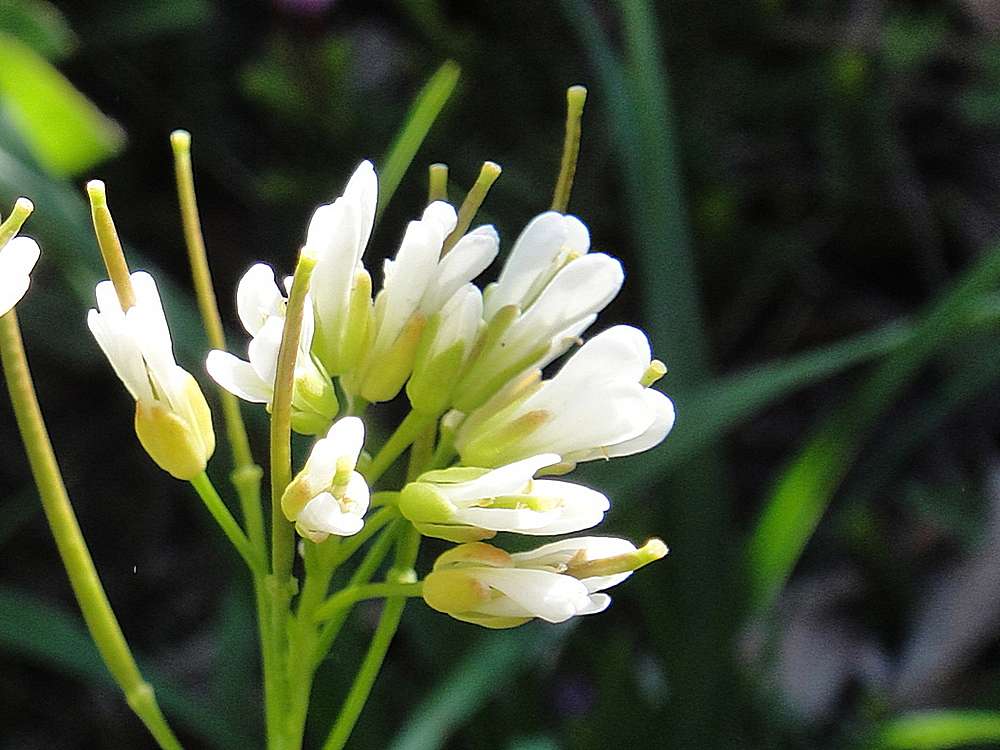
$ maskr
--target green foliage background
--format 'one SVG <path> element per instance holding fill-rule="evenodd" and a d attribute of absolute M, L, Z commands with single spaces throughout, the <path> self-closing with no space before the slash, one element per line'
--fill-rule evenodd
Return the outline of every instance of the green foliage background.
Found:
<path fill-rule="evenodd" d="M 367 261 L 375 269 L 425 200 L 427 163 L 446 161 L 459 197 L 487 158 L 505 167 L 480 218 L 495 223 L 507 248 L 528 218 L 548 206 L 559 160 L 566 86 L 590 86 L 582 154 L 571 209 L 589 223 L 596 247 L 622 257 L 630 273 L 624 290 L 600 325 L 633 320 L 646 328 L 670 372 L 661 385 L 677 402 L 678 425 L 661 449 L 580 472 L 613 498 L 605 533 L 666 539 L 672 555 L 617 589 L 610 612 L 565 626 L 487 633 L 412 605 L 351 747 L 400 750 L 649 747 L 694 748 L 945 748 L 1000 743 L 1000 530 L 996 396 L 1000 347 L 1000 20 L 990 4 L 969 0 L 664 2 L 353 0 L 43 2 L 0 0 L 0 197 L 4 206 L 23 193 L 38 207 L 28 226 L 45 253 L 20 312 L 44 410 L 82 525 L 122 622 L 169 714 L 191 747 L 244 748 L 259 745 L 260 715 L 250 588 L 190 489 L 160 474 L 133 440 L 130 404 L 84 327 L 100 268 L 81 185 L 102 177 L 134 267 L 158 271 L 181 364 L 201 375 L 205 350 L 186 270 L 166 136 L 175 126 L 192 130 L 203 221 L 221 301 L 231 300 L 240 273 L 260 258 L 289 273 L 311 210 L 337 194 L 357 161 L 369 157 L 399 177 L 399 190 L 380 220 Z M 6 400 L 0 403 L 0 748 L 112 748 L 149 746 L 85 637 L 30 482 Z M 374 622 L 375 610 L 360 608 L 320 675 L 310 736 L 315 745 L 333 718 Z M 424 83 L 449 59 L 462 73 L 436 120 L 410 107 Z M 395 143 L 416 148 L 413 165 L 383 159 Z M 212 471 L 225 477 L 223 450 Z"/>

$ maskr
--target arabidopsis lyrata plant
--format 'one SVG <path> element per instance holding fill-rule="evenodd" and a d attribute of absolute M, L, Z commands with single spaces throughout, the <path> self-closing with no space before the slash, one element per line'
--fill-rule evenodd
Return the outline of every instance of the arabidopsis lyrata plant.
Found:
<path fill-rule="evenodd" d="M 673 403 L 652 385 L 665 373 L 642 331 L 622 324 L 580 341 L 625 282 L 622 264 L 608 254 L 592 251 L 587 225 L 565 212 L 575 164 L 583 91 L 572 88 L 565 155 L 552 208 L 531 220 L 514 243 L 495 281 L 481 290 L 475 283 L 500 253 L 501 240 L 493 226 L 469 227 L 499 168 L 489 163 L 459 209 L 447 202 L 440 178 L 424 211 L 402 230 L 397 251 L 383 265 L 378 293 L 363 260 L 374 230 L 379 187 L 374 164 L 363 160 L 338 198 L 314 210 L 294 273 L 279 285 L 272 265 L 253 263 L 238 285 L 235 311 L 248 335 L 245 360 L 227 351 L 213 294 L 196 209 L 187 132 L 172 135 L 182 220 L 211 349 L 204 370 L 217 383 L 236 470 L 232 474 L 244 521 L 237 521 L 205 472 L 216 445 L 211 413 L 196 379 L 176 363 L 165 313 L 152 275 L 129 271 L 100 182 L 88 185 L 96 234 L 110 279 L 99 284 L 87 325 L 135 404 L 135 432 L 156 464 L 178 479 L 189 481 L 249 568 L 255 589 L 260 629 L 268 746 L 282 749 L 301 747 L 313 677 L 353 603 L 366 598 L 387 598 L 373 642 L 325 747 L 342 748 L 371 689 L 408 597 L 421 597 L 431 608 L 462 621 L 492 628 L 513 628 L 534 619 L 555 623 L 602 611 L 612 603 L 606 591 L 667 551 L 657 539 L 638 549 L 627 540 L 598 536 L 562 539 L 525 552 L 507 553 L 503 535 L 560 536 L 598 527 L 612 504 L 604 494 L 574 481 L 539 477 L 569 473 L 580 462 L 634 454 L 658 445 L 674 425 Z M 5 222 L 0 229 L 0 310 L 24 293 L 38 247 Z M 254 464 L 236 398 L 263 407 L 270 416 L 271 538 L 267 539 L 259 497 L 261 470 Z M 383 442 L 376 441 L 379 405 L 404 393 L 411 410 Z M 156 707 L 135 702 L 162 747 L 177 746 Z M 291 431 L 315 438 L 301 466 L 292 471 Z M 421 537 L 432 537 L 437 559 L 422 579 L 416 570 Z M 334 591 L 335 573 L 353 565 L 347 584 Z M 408 450 L 406 471 L 390 471 Z"/>

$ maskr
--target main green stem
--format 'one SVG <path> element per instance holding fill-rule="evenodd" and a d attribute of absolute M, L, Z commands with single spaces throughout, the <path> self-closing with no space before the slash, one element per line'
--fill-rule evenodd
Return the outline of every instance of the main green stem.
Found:
<path fill-rule="evenodd" d="M 387 600 L 368 651 L 338 717 L 323 746 L 323 750 L 343 750 L 362 711 L 383 663 L 392 640 L 398 628 L 407 599 L 405 596 L 395 596 Z M 393 583 L 402 583 L 413 574 L 412 569 L 415 564 L 421 537 L 414 527 L 408 525 L 399 541 L 392 576 L 397 579 Z"/>
<path fill-rule="evenodd" d="M 275 645 L 274 684 L 276 715 L 268 730 L 271 748 L 286 748 L 281 717 L 287 709 L 289 690 L 287 682 L 287 622 L 293 589 L 292 568 L 294 560 L 294 529 L 282 512 L 281 499 L 291 479 L 291 410 L 295 370 L 306 300 L 315 259 L 307 255 L 300 255 L 294 275 L 286 310 L 286 317 L 276 367 L 270 437 L 270 459 L 272 519 L 272 573 L 268 581 L 270 600 L 270 637 Z"/>
<path fill-rule="evenodd" d="M 104 591 L 71 505 L 35 393 L 15 312 L 12 310 L 0 318 L 0 357 L 19 429 L 47 519 L 76 598 L 89 631 L 109 671 L 122 690 L 129 705 L 146 726 L 160 747 L 166 750 L 180 750 L 181 746 L 162 713 L 152 688 L 141 675 Z"/>

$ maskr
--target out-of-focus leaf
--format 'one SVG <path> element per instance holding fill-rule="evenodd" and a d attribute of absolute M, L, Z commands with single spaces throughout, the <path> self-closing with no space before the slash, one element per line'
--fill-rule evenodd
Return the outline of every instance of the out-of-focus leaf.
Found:
<path fill-rule="evenodd" d="M 410 109 L 400 131 L 383 159 L 379 177 L 379 190 L 377 214 L 380 215 L 388 204 L 426 136 L 456 87 L 461 70 L 457 63 L 449 60 L 442 64 L 421 90 Z"/>
<path fill-rule="evenodd" d="M 38 161 L 53 174 L 64 176 L 76 175 L 118 152 L 124 143 L 124 134 L 118 125 L 104 115 L 53 67 L 28 46 L 8 35 L 0 34 L 0 103 L 5 108 Z"/>
<path fill-rule="evenodd" d="M 6 33 L 22 41 L 40 55 L 50 59 L 60 59 L 70 54 L 77 42 L 76 38 L 61 12 L 51 3 L 44 0 L 0 0 L 0 33 Z"/>
<path fill-rule="evenodd" d="M 1000 247 L 994 247 L 987 252 L 949 289 L 932 302 L 918 323 L 910 340 L 882 362 L 843 407 L 817 428 L 778 479 L 768 498 L 760 520 L 749 542 L 748 558 L 752 605 L 757 613 L 767 610 L 790 574 L 833 496 L 865 443 L 865 438 L 880 418 L 927 361 L 943 347 L 969 332 L 971 312 L 979 299 L 1000 282 Z"/>
<path fill-rule="evenodd" d="M 956 711 L 941 710 L 918 712 L 890 720 L 882 726 L 871 746 L 879 750 L 934 750 L 1000 743 L 1000 712 L 980 710 Z"/>
<path fill-rule="evenodd" d="M 10 589 L 0 589 L 0 645 L 6 651 L 19 654 L 44 664 L 62 673 L 93 683 L 114 684 L 85 628 L 66 613 L 26 593 Z M 140 660 L 141 671 L 154 688 L 166 714 L 217 748 L 238 750 L 253 746 L 237 727 L 229 725 L 224 718 L 225 712 L 197 701 L 178 688 L 167 683 Z"/>
<path fill-rule="evenodd" d="M 651 343 L 670 368 L 672 384 L 690 387 L 711 378 L 709 348 L 700 309 L 700 285 L 692 254 L 686 192 L 681 173 L 669 76 L 660 39 L 660 21 L 655 4 L 640 0 L 616 4 L 624 47 L 622 55 L 613 49 L 595 5 L 581 0 L 563 0 L 564 15 L 574 27 L 598 75 L 600 96 L 605 97 L 609 131 L 614 134 L 632 241 L 636 249 L 638 266 L 629 284 L 640 291 L 644 317 L 649 326 Z M 719 645 L 733 638 L 735 598 L 730 595 L 735 570 L 729 559 L 732 547 L 725 471 L 721 456 L 711 451 L 689 457 L 684 474 L 666 479 L 636 465 L 634 481 L 644 481 L 648 492 L 680 495 L 687 499 L 683 506 L 663 504 L 651 522 L 671 530 L 671 543 L 684 552 L 656 584 L 646 580 L 644 613 L 658 648 L 662 649 L 677 690 L 677 700 L 662 705 L 653 721 L 634 728 L 641 740 L 681 746 L 720 746 L 731 744 L 726 720 L 733 715 L 732 693 L 721 688 L 732 681 L 733 660 Z"/>
<path fill-rule="evenodd" d="M 114 16 L 115 23 L 107 23 L 86 34 L 89 44 L 99 43 L 131 44 L 144 43 L 162 36 L 187 32 L 204 32 L 204 26 L 215 16 L 215 6 L 206 0 L 172 0 L 168 4 L 157 0 L 133 0 L 128 3 L 119 4 Z"/>
<path fill-rule="evenodd" d="M 549 650 L 572 629 L 572 625 L 557 627 L 543 625 L 488 633 L 472 646 L 469 652 L 434 689 L 432 693 L 412 711 L 410 720 L 390 746 L 390 750 L 435 750 L 444 746 L 451 734 L 465 725 L 469 718 L 491 697 L 503 689 L 542 654 Z"/>
<path fill-rule="evenodd" d="M 89 209 L 81 191 L 67 181 L 44 173 L 38 165 L 26 161 L 18 133 L 13 132 L 0 116 L 0 204 L 8 206 L 20 195 L 31 197 L 36 209 L 25 228 L 25 233 L 37 239 L 44 250 L 36 273 L 59 273 L 82 305 L 93 305 L 95 285 L 105 274 L 93 233 Z M 193 302 L 172 279 L 157 270 L 157 266 L 127 245 L 126 254 L 132 268 L 150 271 L 155 277 L 171 328 L 180 365 L 199 372 L 206 348 L 199 316 Z M 108 197 L 115 211 L 115 189 L 111 184 Z"/>

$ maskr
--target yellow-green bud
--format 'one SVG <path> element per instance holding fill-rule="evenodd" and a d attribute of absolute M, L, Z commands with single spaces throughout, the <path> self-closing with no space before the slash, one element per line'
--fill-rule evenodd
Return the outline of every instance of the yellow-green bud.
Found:
<path fill-rule="evenodd" d="M 199 387 L 193 377 L 188 376 L 189 380 L 185 387 L 185 392 L 192 419 L 188 419 L 171 410 L 163 402 L 141 400 L 136 403 L 135 424 L 136 433 L 145 450 L 160 467 L 179 480 L 190 480 L 203 472 L 215 448 L 215 439 L 210 409 Z"/>
<path fill-rule="evenodd" d="M 396 396 L 411 373 L 416 353 L 426 321 L 423 315 L 415 313 L 407 322 L 397 338 L 382 358 L 369 362 L 359 391 L 361 396 L 369 402 L 381 402 L 390 400 Z"/>

